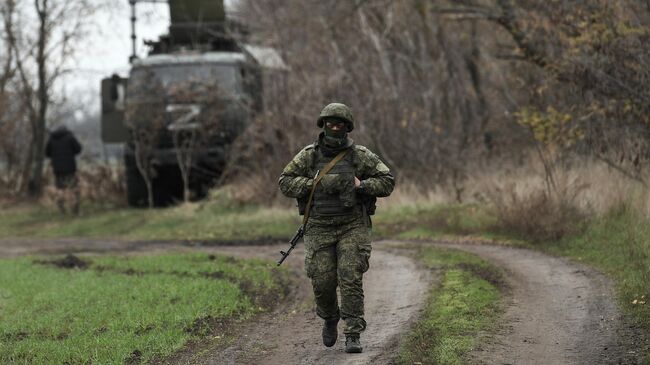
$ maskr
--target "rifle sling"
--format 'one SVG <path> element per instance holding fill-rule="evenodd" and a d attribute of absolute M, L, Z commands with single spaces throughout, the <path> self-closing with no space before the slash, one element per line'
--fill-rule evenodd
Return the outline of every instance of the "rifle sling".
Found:
<path fill-rule="evenodd" d="M 306 205 L 302 223 L 305 227 L 309 217 L 310 213 L 311 205 L 316 187 L 324 175 L 326 175 L 337 163 L 343 159 L 350 149 L 349 148 L 340 152 L 325 166 L 318 173 L 313 182 L 313 185 L 308 199 Z"/>

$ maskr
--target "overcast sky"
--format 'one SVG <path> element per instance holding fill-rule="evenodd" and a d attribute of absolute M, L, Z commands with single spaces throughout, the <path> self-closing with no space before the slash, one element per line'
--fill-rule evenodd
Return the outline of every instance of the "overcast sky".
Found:
<path fill-rule="evenodd" d="M 127 0 L 115 0 L 122 2 L 110 12 L 99 12 L 94 15 L 96 27 L 94 27 L 88 40 L 80 47 L 73 70 L 66 81 L 63 92 L 71 98 L 83 98 L 84 102 L 95 108 L 99 108 L 99 92 L 101 79 L 116 73 L 127 77 L 130 66 L 128 60 L 131 53 L 131 40 L 130 7 Z M 167 32 L 170 20 L 168 4 L 141 3 L 137 5 L 137 21 L 136 25 L 137 45 L 137 56 L 142 57 L 146 56 L 147 47 L 143 45 L 143 40 L 155 40 L 162 34 Z M 225 0 L 227 10 L 237 0 Z"/>

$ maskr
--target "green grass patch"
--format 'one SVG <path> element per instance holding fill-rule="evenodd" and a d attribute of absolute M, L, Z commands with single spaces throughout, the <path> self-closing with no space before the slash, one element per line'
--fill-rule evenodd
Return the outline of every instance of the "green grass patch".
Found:
<path fill-rule="evenodd" d="M 145 362 L 155 357 L 164 357 L 181 348 L 188 340 L 204 337 L 229 321 L 243 319 L 272 305 L 272 298 L 279 299 L 283 292 L 277 278 L 272 275 L 271 264 L 260 260 L 241 260 L 205 254 L 166 254 L 157 256 L 116 257 L 112 256 L 88 258 L 89 266 L 84 269 L 74 268 L 68 269 L 37 261 L 44 259 L 26 258 L 0 260 L 0 363 L 33 364 L 83 364 L 87 363 L 108 364 L 122 364 L 128 359 Z"/>
<path fill-rule="evenodd" d="M 387 214 L 383 234 L 408 239 L 438 239 L 447 235 L 466 234 L 496 239 L 505 243 L 511 243 L 542 251 L 554 255 L 566 257 L 591 265 L 601 270 L 614 280 L 616 286 L 618 302 L 625 313 L 629 314 L 640 328 L 642 333 L 650 333 L 650 219 L 625 206 L 613 210 L 605 215 L 591 218 L 583 223 L 585 228 L 573 232 L 556 241 L 524 241 L 521 232 L 509 232 L 502 226 L 493 213 L 487 207 L 463 206 L 451 207 L 447 206 L 435 207 L 418 206 L 404 208 Z M 646 362 L 650 364 L 650 349 L 645 346 Z M 439 215 L 448 215 L 445 221 Z M 402 212 L 401 218 L 396 212 Z"/>
<path fill-rule="evenodd" d="M 397 364 L 466 364 L 465 356 L 477 342 L 481 333 L 490 329 L 501 314 L 500 297 L 501 274 L 497 269 L 474 255 L 454 250 L 427 247 L 422 249 L 419 256 L 429 268 L 439 272 L 441 281 L 432 289 L 421 320 L 410 333 L 400 349 Z"/>
<path fill-rule="evenodd" d="M 494 217 L 477 205 L 447 205 L 413 204 L 414 205 L 396 206 L 384 210 L 378 209 L 378 213 L 374 220 L 375 234 L 381 237 L 398 237 L 408 239 L 435 239 L 447 235 L 493 235 L 486 232 L 485 227 L 494 224 Z"/>
<path fill-rule="evenodd" d="M 216 195 L 212 200 L 162 209 L 101 208 L 86 206 L 82 208 L 83 215 L 78 217 L 60 214 L 55 210 L 40 206 L 29 206 L 3 210 L 0 214 L 0 237 L 60 238 L 78 237 L 141 240 L 177 239 L 190 240 L 250 240 L 266 238 L 275 239 L 285 239 L 291 237 L 300 223 L 300 217 L 294 208 L 274 208 L 237 204 L 224 193 Z M 410 239 L 430 239 L 448 235 L 486 234 L 484 227 L 492 223 L 493 217 L 477 206 L 469 205 L 458 206 L 411 205 L 377 209 L 378 213 L 374 218 L 374 234 L 379 237 L 398 237 Z"/>
<path fill-rule="evenodd" d="M 84 237 L 141 240 L 174 239 L 195 240 L 249 240 L 263 238 L 279 239 L 289 237 L 301 221 L 294 210 L 275 208 L 267 208 L 250 205 L 239 205 L 224 199 L 189 204 L 163 209 L 131 209 L 127 208 L 99 209 L 84 207 L 81 216 L 60 215 L 57 211 L 39 206 L 30 206 L 0 211 L 0 237 L 60 238 L 69 237 Z"/>
<path fill-rule="evenodd" d="M 633 317 L 641 327 L 644 333 L 650 333 L 650 220 L 629 209 L 623 207 L 609 213 L 602 217 L 596 218 L 589 223 L 584 233 L 578 236 L 566 238 L 557 242 L 539 244 L 535 246 L 553 254 L 570 257 L 574 259 L 597 267 L 614 279 L 618 293 L 619 303 L 624 310 Z M 650 364 L 650 348 L 645 348 L 646 360 Z"/>
<path fill-rule="evenodd" d="M 27 237 L 44 238 L 77 237 L 148 240 L 170 239 L 195 240 L 224 240 L 285 239 L 291 236 L 300 223 L 300 218 L 294 208 L 274 208 L 238 204 L 225 192 L 217 192 L 211 200 L 164 209 L 98 208 L 85 205 L 82 217 L 64 216 L 54 210 L 35 205 L 1 210 L 0 215 L 0 237 Z M 615 280 L 619 300 L 623 309 L 633 317 L 646 333 L 650 333 L 650 220 L 630 209 L 621 208 L 603 216 L 587 220 L 584 227 L 557 241 L 528 243 L 528 247 L 586 262 L 602 270 Z M 510 232 L 501 225 L 494 211 L 479 205 L 444 205 L 422 204 L 382 207 L 380 202 L 377 215 L 373 217 L 375 236 L 409 239 L 438 239 L 456 235 L 472 235 L 505 241 L 514 240 L 521 243 L 522 233 Z M 31 265 L 29 261 L 2 261 L 0 272 L 0 321 L 4 331 L 7 307 L 6 282 L 12 276 L 6 274 L 10 266 L 20 267 L 15 274 L 35 278 L 44 273 L 54 272 L 43 288 L 53 288 L 61 285 L 49 280 L 60 280 L 62 285 L 69 285 L 62 276 L 71 275 L 75 278 L 87 277 L 108 282 L 125 277 L 130 281 L 138 277 L 110 271 L 102 272 L 93 269 L 78 273 L 56 271 L 52 268 Z M 477 265 L 461 266 L 462 260 L 471 260 L 468 256 L 455 263 L 455 255 L 438 252 L 434 255 L 427 255 L 430 265 L 442 267 L 455 267 L 456 273 L 446 269 L 443 282 L 437 290 L 450 290 L 462 283 L 469 288 L 476 275 L 471 272 Z M 162 257 L 155 263 L 138 262 L 139 270 L 148 270 L 144 276 L 159 276 L 175 280 L 184 280 L 183 275 L 198 276 L 209 269 L 194 263 L 179 267 L 172 261 L 166 264 Z M 115 270 L 129 271 L 121 259 L 101 258 L 94 265 L 112 266 Z M 38 332 L 17 330 L 9 334 L 14 338 L 25 337 L 24 342 L 38 337 Z M 223 280 L 230 282 L 261 282 L 253 280 L 240 280 L 235 272 L 224 271 Z M 0 352 L 5 353 L 12 347 L 2 337 L 0 341 Z M 57 342 L 68 342 L 68 337 Z M 460 312 L 459 319 L 466 315 Z M 434 264 L 433 259 L 442 261 Z M 224 268 L 230 264 L 223 262 Z"/>

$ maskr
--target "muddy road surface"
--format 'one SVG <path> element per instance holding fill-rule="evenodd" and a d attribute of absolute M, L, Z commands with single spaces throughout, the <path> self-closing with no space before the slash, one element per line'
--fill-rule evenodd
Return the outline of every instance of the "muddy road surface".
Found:
<path fill-rule="evenodd" d="M 343 320 L 339 324 L 339 339 L 333 348 L 326 348 L 322 345 L 321 332 L 322 320 L 316 316 L 311 285 L 304 272 L 304 252 L 301 244 L 285 262 L 296 276 L 296 287 L 292 288 L 287 301 L 272 312 L 258 316 L 254 320 L 234 327 L 236 339 L 228 347 L 219 342 L 197 347 L 191 346 L 162 363 L 183 364 L 263 364 L 267 365 L 312 364 L 392 364 L 400 334 L 407 332 L 411 324 L 416 320 L 427 297 L 430 283 L 430 273 L 417 264 L 407 251 L 384 248 L 380 245 L 374 245 L 370 269 L 364 276 L 365 307 L 367 327 L 361 338 L 364 351 L 360 354 L 346 354 L 343 350 L 344 345 Z M 0 240 L 0 257 L 11 257 L 36 254 L 93 253 L 115 253 L 119 254 L 198 250 L 229 255 L 241 258 L 262 258 L 277 261 L 281 249 L 286 249 L 286 244 L 276 245 L 233 245 L 223 246 L 203 245 L 199 243 L 141 242 L 125 242 L 106 240 L 86 240 L 78 239 L 43 241 L 27 239 L 18 241 Z"/>
<path fill-rule="evenodd" d="M 495 245 L 438 244 L 442 246 L 474 253 L 504 270 L 508 293 L 504 305 L 505 312 L 498 330 L 472 352 L 470 358 L 472 363 L 485 364 L 637 364 L 643 363 L 639 344 L 642 340 L 639 332 L 626 324 L 615 302 L 615 294 L 611 281 L 593 268 L 530 250 Z"/>
<path fill-rule="evenodd" d="M 486 336 L 470 355 L 468 362 L 478 364 L 642 364 L 642 348 L 646 347 L 645 338 L 624 320 L 615 303 L 615 294 L 610 280 L 592 268 L 530 250 L 483 244 L 438 243 L 414 243 L 420 245 L 433 244 L 442 247 L 457 249 L 476 254 L 504 270 L 506 281 L 503 318 L 495 333 Z M 320 334 L 322 322 L 315 314 L 311 286 L 303 271 L 303 253 L 300 245 L 285 263 L 296 275 L 296 284 L 285 303 L 275 310 L 233 327 L 235 339 L 225 344 L 221 342 L 187 348 L 164 363 L 188 364 L 393 364 L 399 339 L 418 318 L 434 278 L 411 257 L 412 250 L 395 249 L 402 241 L 382 241 L 374 243 L 370 270 L 364 277 L 367 329 L 362 338 L 364 354 L 347 354 L 343 352 L 344 336 L 340 332 L 338 343 L 330 349 L 322 346 Z M 31 254 L 81 252 L 104 253 L 108 252 L 129 253 L 200 250 L 242 257 L 258 257 L 276 260 L 285 245 L 216 246 L 193 243 L 97 241 L 72 239 L 51 241 L 21 241 L 0 240 L 0 258 Z"/>
<path fill-rule="evenodd" d="M 292 304 L 278 309 L 241 329 L 237 340 L 225 349 L 216 349 L 197 357 L 181 359 L 176 363 L 225 364 L 263 364 L 274 365 L 297 364 L 391 364 L 397 348 L 400 334 L 407 332 L 426 300 L 430 281 L 429 273 L 403 252 L 383 249 L 381 245 L 374 245 L 370 269 L 364 276 L 365 308 L 367 327 L 361 338 L 364 351 L 360 354 L 348 354 L 344 352 L 343 320 L 339 324 L 339 339 L 332 348 L 323 347 L 321 336 L 322 320 L 315 315 L 315 308 L 310 284 L 303 272 L 303 248 L 296 249 L 286 261 L 300 278 L 299 288 L 292 293 L 294 300 Z M 282 245 L 250 248 L 225 247 L 221 252 L 241 257 L 253 256 L 277 259 Z"/>

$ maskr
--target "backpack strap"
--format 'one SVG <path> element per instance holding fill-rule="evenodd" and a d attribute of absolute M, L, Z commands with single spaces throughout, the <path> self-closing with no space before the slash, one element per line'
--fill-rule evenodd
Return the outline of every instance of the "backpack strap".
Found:
<path fill-rule="evenodd" d="M 314 179 L 312 188 L 308 199 L 306 205 L 302 223 L 305 227 L 309 217 L 311 205 L 316 187 L 324 175 L 325 175 L 340 161 L 346 156 L 350 149 L 349 148 L 340 152 L 326 165 L 319 171 Z"/>

